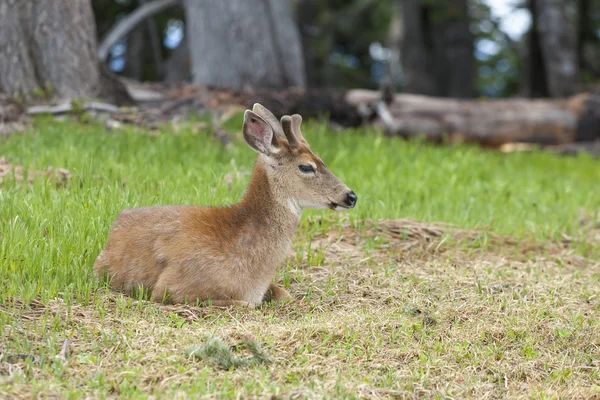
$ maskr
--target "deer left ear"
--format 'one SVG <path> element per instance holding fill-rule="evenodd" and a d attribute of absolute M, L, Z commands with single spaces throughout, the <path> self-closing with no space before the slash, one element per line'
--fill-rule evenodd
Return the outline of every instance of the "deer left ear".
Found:
<path fill-rule="evenodd" d="M 274 150 L 272 142 L 274 133 L 272 128 L 266 121 L 250 110 L 246 110 L 244 114 L 243 133 L 244 138 L 250 147 L 257 152 L 267 155 L 271 154 Z"/>

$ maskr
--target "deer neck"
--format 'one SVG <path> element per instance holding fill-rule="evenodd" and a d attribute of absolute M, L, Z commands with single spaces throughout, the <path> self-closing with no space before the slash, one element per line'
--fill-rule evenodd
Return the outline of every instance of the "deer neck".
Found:
<path fill-rule="evenodd" d="M 272 167 L 263 158 L 263 156 L 259 156 L 256 161 L 250 184 L 241 202 L 236 205 L 237 211 L 245 214 L 244 224 L 249 226 L 250 228 L 258 230 L 263 237 L 277 236 L 282 239 L 285 238 L 291 240 L 295 234 L 299 224 L 302 210 L 292 201 L 284 196 L 278 189 L 277 183 L 269 174 L 267 169 Z"/>

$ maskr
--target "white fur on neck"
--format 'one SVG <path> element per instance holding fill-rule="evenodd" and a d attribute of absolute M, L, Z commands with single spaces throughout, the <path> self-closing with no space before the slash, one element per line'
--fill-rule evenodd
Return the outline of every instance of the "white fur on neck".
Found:
<path fill-rule="evenodd" d="M 320 203 L 313 202 L 304 200 L 296 200 L 301 208 L 321 209 L 325 209 L 328 208 L 327 205 Z"/>
<path fill-rule="evenodd" d="M 287 205 L 291 212 L 299 218 L 301 217 L 303 209 L 297 200 L 293 199 L 289 199 Z"/>

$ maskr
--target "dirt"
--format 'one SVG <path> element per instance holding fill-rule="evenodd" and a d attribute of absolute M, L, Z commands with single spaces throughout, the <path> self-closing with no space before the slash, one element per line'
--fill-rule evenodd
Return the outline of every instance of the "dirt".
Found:
<path fill-rule="evenodd" d="M 25 175 L 25 168 L 21 165 L 14 165 L 5 157 L 0 157 L 0 185 L 5 180 L 13 176 L 17 183 L 26 183 L 33 184 L 35 177 L 41 177 L 55 182 L 60 185 L 64 184 L 71 179 L 71 174 L 67 169 L 59 168 L 55 170 L 50 166 L 46 171 L 32 169 L 28 169 Z"/>

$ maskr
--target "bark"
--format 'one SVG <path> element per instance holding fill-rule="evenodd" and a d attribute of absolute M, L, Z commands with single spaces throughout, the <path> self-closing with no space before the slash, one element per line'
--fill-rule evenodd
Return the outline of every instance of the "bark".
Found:
<path fill-rule="evenodd" d="M 289 0 L 243 0 L 209 1 L 185 0 L 186 31 L 192 40 L 188 42 L 192 63 L 192 71 L 194 83 L 237 89 L 264 87 L 278 88 L 292 86 L 301 87 L 305 86 L 305 76 L 299 36 L 291 12 Z"/>
<path fill-rule="evenodd" d="M 600 36 L 596 35 L 595 30 L 594 21 L 600 17 L 600 10 L 592 4 L 592 0 L 577 0 L 578 17 L 577 40 L 577 56 L 580 70 L 586 70 L 589 74 L 600 77 Z"/>
<path fill-rule="evenodd" d="M 532 26 L 528 34 L 528 50 L 526 66 L 527 80 L 528 87 L 523 92 L 529 97 L 547 97 L 549 94 L 546 70 L 544 59 L 542 54 L 540 32 L 539 28 L 539 16 L 537 0 L 529 0 L 528 5 L 529 10 L 532 17 Z"/>
<path fill-rule="evenodd" d="M 566 14 L 566 3 L 562 0 L 532 0 L 535 2 L 537 17 L 537 30 L 539 34 L 540 46 L 546 74 L 549 94 L 552 97 L 565 97 L 577 92 L 578 88 L 578 66 L 575 35 Z"/>
<path fill-rule="evenodd" d="M 590 9 L 590 4 L 589 0 L 577 0 L 578 18 L 579 19 L 577 29 L 577 55 L 579 63 L 579 67 L 582 69 L 585 68 L 585 62 L 584 49 L 585 43 L 590 39 L 588 38 L 593 37 L 593 30 L 591 26 Z"/>
<path fill-rule="evenodd" d="M 310 86 L 320 87 L 325 86 L 319 72 L 325 67 L 319 64 L 319 57 L 316 51 L 316 42 L 320 40 L 324 43 L 326 42 L 320 37 L 324 33 L 317 27 L 313 25 L 317 14 L 316 12 L 317 0 L 300 0 L 298 5 L 296 14 L 299 33 L 301 38 L 302 50 L 307 81 Z"/>
<path fill-rule="evenodd" d="M 403 30 L 403 22 L 402 9 L 400 3 L 396 2 L 393 8 L 393 14 L 391 19 L 387 41 L 388 41 L 388 47 L 391 52 L 387 67 L 388 68 L 387 73 L 388 84 L 395 88 L 398 83 L 401 83 L 402 71 L 400 60 L 401 49 L 402 43 L 401 38 Z"/>
<path fill-rule="evenodd" d="M 473 49 L 473 38 L 470 31 L 467 0 L 450 0 L 445 8 L 436 10 L 436 12 L 445 15 L 441 22 L 436 24 L 435 21 L 439 16 L 432 15 L 432 21 L 435 27 L 434 34 L 435 47 L 434 60 L 434 70 L 442 96 L 456 98 L 470 98 L 474 96 L 473 84 L 474 72 Z"/>
<path fill-rule="evenodd" d="M 474 73 L 473 56 L 473 39 L 469 27 L 469 20 L 466 0 L 450 0 L 444 3 L 424 2 L 417 0 L 398 0 L 402 6 L 403 21 L 402 40 L 403 67 L 407 83 L 406 91 L 411 93 L 426 94 L 446 97 L 467 98 L 474 96 L 473 83 Z"/>
<path fill-rule="evenodd" d="M 129 34 L 127 38 L 127 44 L 125 64 L 122 75 L 129 78 L 141 81 L 143 77 L 144 63 L 144 48 L 147 42 L 143 26 L 139 26 Z"/>
<path fill-rule="evenodd" d="M 429 19 L 425 9 L 418 0 L 398 0 L 401 4 L 401 10 L 403 18 L 402 41 L 402 58 L 403 70 L 406 82 L 405 92 L 431 95 L 438 95 L 441 91 L 438 87 L 432 69 L 431 53 L 433 45 L 428 29 Z"/>
<path fill-rule="evenodd" d="M 29 1 L 3 0 L 0 4 L 0 57 L 0 92 L 27 99 L 31 98 L 32 94 L 45 92 L 61 98 L 86 98 L 93 97 L 98 93 L 101 75 L 96 55 L 95 26 L 90 0 L 80 0 L 73 2 L 68 0 L 44 1 Z"/>
<path fill-rule="evenodd" d="M 153 17 L 149 17 L 146 21 L 146 29 L 147 27 L 149 41 L 152 49 L 152 55 L 153 61 L 155 68 L 155 72 L 156 80 L 161 80 L 164 74 L 164 68 L 162 52 L 162 46 L 160 42 L 161 36 L 159 33 L 157 25 Z M 137 0 L 142 7 L 147 1 L 145 0 Z"/>

